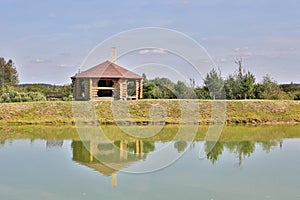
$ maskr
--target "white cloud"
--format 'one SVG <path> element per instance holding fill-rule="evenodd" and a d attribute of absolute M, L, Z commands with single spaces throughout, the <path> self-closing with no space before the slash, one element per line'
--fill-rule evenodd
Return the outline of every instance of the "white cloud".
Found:
<path fill-rule="evenodd" d="M 139 51 L 139 54 L 143 55 L 148 54 L 165 54 L 168 52 L 166 50 L 159 48 L 155 48 L 157 49 L 144 49 Z"/>
<path fill-rule="evenodd" d="M 39 58 L 37 58 L 30 61 L 33 63 L 45 63 L 46 61 L 46 60 Z"/>
<path fill-rule="evenodd" d="M 221 63 L 225 63 L 231 61 L 229 59 L 225 58 L 220 58 L 216 59 L 216 62 Z"/>
<path fill-rule="evenodd" d="M 74 65 L 73 64 L 69 64 L 63 63 L 64 64 L 59 64 L 58 67 L 74 67 Z"/>
<path fill-rule="evenodd" d="M 94 22 L 92 23 L 80 24 L 74 25 L 69 28 L 73 29 L 82 30 L 87 30 L 100 28 L 104 28 L 111 24 L 111 22 L 107 20 L 103 20 L 103 21 Z"/>
<path fill-rule="evenodd" d="M 256 54 L 252 52 L 248 46 L 243 46 L 245 47 L 238 47 L 233 49 L 234 52 L 230 55 L 237 56 L 247 57 L 252 56 Z"/>

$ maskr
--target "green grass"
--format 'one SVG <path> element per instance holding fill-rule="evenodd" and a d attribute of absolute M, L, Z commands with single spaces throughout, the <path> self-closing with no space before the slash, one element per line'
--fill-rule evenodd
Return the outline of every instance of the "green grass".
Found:
<path fill-rule="evenodd" d="M 294 124 L 300 122 L 300 101 L 248 100 L 230 100 L 226 102 L 226 124 Z M 0 124 L 53 124 L 73 124 L 74 122 L 72 108 L 72 102 L 60 101 L 49 101 L 45 102 L 15 103 L 0 103 Z M 149 123 L 151 120 L 149 113 L 153 112 L 153 108 L 163 121 L 170 124 L 177 124 L 181 122 L 181 113 L 180 100 L 139 100 L 137 101 L 128 101 L 130 117 L 133 121 L 140 124 L 145 123 Z M 111 109 L 111 101 L 95 101 L 94 104 L 98 122 L 112 124 L 115 118 Z M 189 110 L 188 112 L 197 117 L 197 122 L 200 124 L 207 124 L 211 122 L 211 107 L 212 101 L 204 100 L 197 101 L 200 110 Z M 116 109 L 120 115 L 120 113 L 126 114 L 126 110 L 122 109 Z"/>

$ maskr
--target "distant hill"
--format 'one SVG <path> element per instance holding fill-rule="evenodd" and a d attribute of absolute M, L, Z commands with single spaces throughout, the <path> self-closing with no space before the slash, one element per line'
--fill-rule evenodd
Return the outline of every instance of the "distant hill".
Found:
<path fill-rule="evenodd" d="M 294 86 L 299 87 L 300 85 L 300 83 L 289 83 L 287 84 L 279 84 L 282 86 Z"/>
<path fill-rule="evenodd" d="M 21 87 L 34 86 L 39 86 L 48 87 L 52 87 L 57 86 L 55 87 L 59 86 L 58 87 L 62 85 L 55 85 L 43 83 L 35 83 L 29 84 L 31 83 L 27 84 L 19 84 L 19 87 L 23 88 Z"/>

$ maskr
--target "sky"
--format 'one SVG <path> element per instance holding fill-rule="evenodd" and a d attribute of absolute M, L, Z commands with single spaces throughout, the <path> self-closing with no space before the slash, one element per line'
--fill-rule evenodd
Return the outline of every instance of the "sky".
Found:
<path fill-rule="evenodd" d="M 237 67 L 233 60 L 237 58 L 242 58 L 244 68 L 253 72 L 259 82 L 264 75 L 268 74 L 280 83 L 300 82 L 300 2 L 296 0 L 196 0 L 163 0 L 155 1 L 131 0 L 127 1 L 83 0 L 1 0 L 0 22 L 1 26 L 0 37 L 0 57 L 13 60 L 18 71 L 20 83 L 47 83 L 59 85 L 71 83 L 70 77 L 77 72 L 87 56 L 97 45 L 113 35 L 127 30 L 146 27 L 158 27 L 175 30 L 188 36 L 204 47 L 215 63 L 220 69 L 224 77 L 235 72 Z"/>

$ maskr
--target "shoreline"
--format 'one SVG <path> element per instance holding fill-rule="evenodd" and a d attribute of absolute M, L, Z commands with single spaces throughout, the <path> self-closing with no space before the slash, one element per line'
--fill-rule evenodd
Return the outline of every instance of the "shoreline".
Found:
<path fill-rule="evenodd" d="M 112 125 L 116 124 L 121 125 L 153 125 L 172 124 L 176 125 L 181 124 L 190 124 L 207 125 L 211 124 L 211 105 L 213 101 L 209 100 L 196 100 L 199 108 L 198 113 L 190 111 L 191 114 L 195 114 L 198 120 L 191 122 L 182 122 L 181 117 L 180 100 L 147 100 L 127 101 L 129 109 L 130 116 L 132 120 L 127 119 L 115 121 L 111 108 L 112 102 L 103 100 L 93 102 L 95 113 L 98 119 L 83 121 L 88 124 L 95 125 L 99 124 L 104 125 Z M 225 125 L 272 125 L 289 124 L 294 125 L 300 123 L 300 101 L 254 100 L 226 100 L 226 116 Z M 72 105 L 78 103 L 69 101 L 47 101 L 43 102 L 13 103 L 0 103 L 0 125 L 58 125 L 75 124 L 74 117 L 72 110 Z M 157 106 L 164 112 L 158 113 L 163 120 L 152 121 L 149 115 L 152 108 Z"/>

